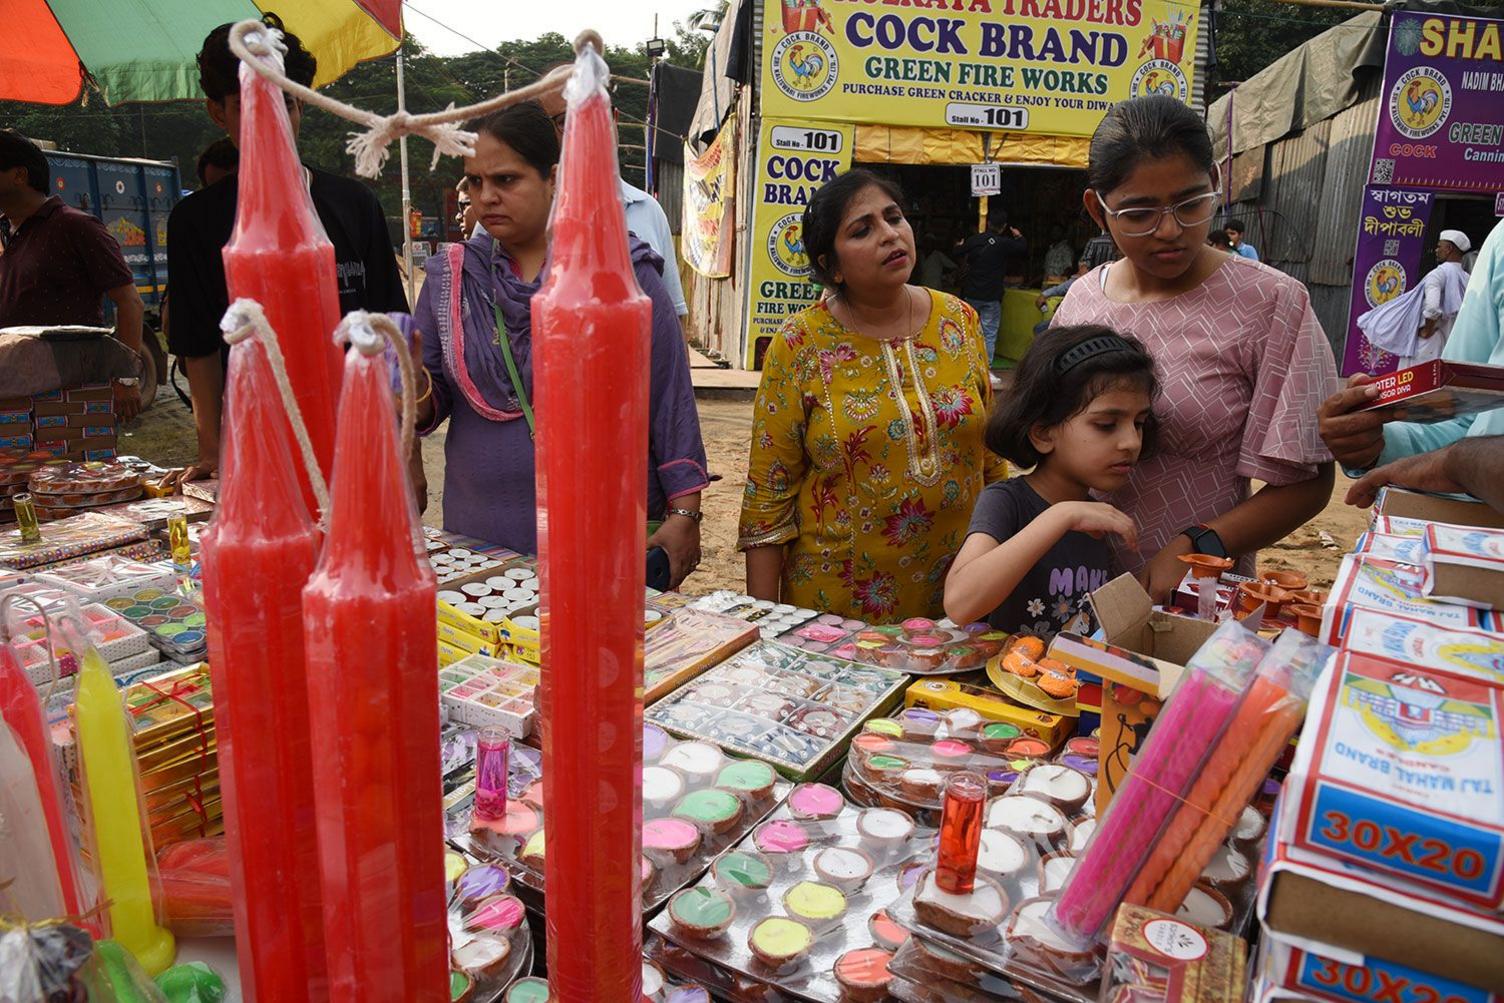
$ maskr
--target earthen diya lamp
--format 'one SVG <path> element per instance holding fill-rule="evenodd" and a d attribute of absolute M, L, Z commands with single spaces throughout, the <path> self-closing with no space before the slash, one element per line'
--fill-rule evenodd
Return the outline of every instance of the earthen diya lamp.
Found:
<path fill-rule="evenodd" d="M 1295 604 L 1288 607 L 1288 612 L 1295 617 L 1297 629 L 1302 633 L 1312 637 L 1319 637 L 1324 612 L 1320 606 L 1303 604 Z"/>
<path fill-rule="evenodd" d="M 1280 587 L 1266 583 L 1250 582 L 1239 585 L 1238 598 L 1241 610 L 1244 615 L 1250 614 L 1262 604 L 1265 608 L 1264 617 L 1270 619 L 1276 618 L 1282 605 L 1289 599 L 1289 593 Z"/>
<path fill-rule="evenodd" d="M 1325 604 L 1327 595 L 1324 591 L 1306 588 L 1292 593 L 1291 602 L 1298 604 L 1310 605 L 1319 607 Z"/>
<path fill-rule="evenodd" d="M 1277 570 L 1260 572 L 1259 576 L 1260 580 L 1290 592 L 1302 590 L 1308 586 L 1308 580 L 1306 576 L 1296 572 Z"/>
<path fill-rule="evenodd" d="M 1232 568 L 1234 563 L 1232 559 L 1197 553 L 1179 555 L 1179 560 L 1191 567 L 1194 578 L 1198 580 L 1209 578 L 1214 580 L 1219 578 L 1222 573 Z"/>

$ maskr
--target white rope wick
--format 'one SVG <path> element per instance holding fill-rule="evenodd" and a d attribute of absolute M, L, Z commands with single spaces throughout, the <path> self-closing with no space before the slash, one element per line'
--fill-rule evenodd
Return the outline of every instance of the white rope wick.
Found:
<path fill-rule="evenodd" d="M 313 449 L 302 414 L 292 390 L 278 342 L 260 304 L 253 299 L 241 297 L 232 303 L 220 323 L 226 343 L 232 346 L 253 337 L 265 351 L 319 508 L 317 523 L 321 531 L 326 529 L 330 504 L 329 489 Z"/>
<path fill-rule="evenodd" d="M 515 104 L 561 91 L 574 71 L 572 66 L 560 66 L 534 83 L 458 109 L 451 104 L 440 112 L 413 115 L 402 108 L 387 117 L 348 105 L 294 81 L 286 75 L 279 50 L 285 51 L 280 32 L 255 19 L 237 23 L 229 33 L 229 48 L 247 66 L 284 91 L 310 104 L 364 127 L 364 132 L 351 132 L 345 151 L 354 156 L 356 173 L 369 178 L 378 177 L 389 155 L 387 147 L 402 135 L 420 135 L 436 147 L 430 170 L 436 168 L 440 155 L 474 156 L 477 135 L 460 127 L 466 121 Z M 588 45 L 603 55 L 604 43 L 600 35 L 589 29 L 578 36 L 573 47 L 578 54 Z"/>

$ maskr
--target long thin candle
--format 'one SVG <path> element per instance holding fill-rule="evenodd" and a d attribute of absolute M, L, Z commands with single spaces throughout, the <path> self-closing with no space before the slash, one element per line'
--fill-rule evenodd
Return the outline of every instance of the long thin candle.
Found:
<path fill-rule="evenodd" d="M 299 162 L 283 92 L 248 67 L 241 67 L 237 216 L 231 239 L 222 251 L 230 303 L 245 296 L 262 304 L 286 360 L 288 376 L 321 468 L 329 473 L 334 442 L 335 411 L 340 389 L 340 354 L 330 337 L 341 317 L 334 251 L 311 202 L 309 177 Z M 305 497 L 313 509 L 312 493 L 305 482 Z"/>
<path fill-rule="evenodd" d="M 138 787 L 129 727 L 121 695 L 101 657 L 81 631 L 65 619 L 56 626 L 81 663 L 74 713 L 88 816 L 94 839 L 94 859 L 108 907 L 111 937 L 130 950 L 148 974 L 155 976 L 171 965 L 176 952 L 173 936 L 156 922 L 148 874 L 149 847 L 143 834 Z"/>
<path fill-rule="evenodd" d="M 538 520 L 543 612 L 544 793 L 549 812 L 546 870 L 547 968 L 554 998 L 570 1003 L 640 998 L 641 908 L 639 882 L 642 657 L 649 350 L 651 303 L 635 283 L 618 189 L 615 131 L 604 86 L 606 67 L 589 49 L 579 58 L 573 80 L 552 230 L 552 267 L 544 287 L 532 302 L 538 424 Z"/>
<path fill-rule="evenodd" d="M 320 562 L 303 595 L 310 712 L 313 740 L 325 939 L 332 1000 L 367 1003 L 449 1003 L 441 789 L 435 576 L 414 545 L 416 514 L 408 485 L 384 361 L 350 351 L 340 405 L 328 536 Z"/>
<path fill-rule="evenodd" d="M 219 764 L 241 980 L 249 1000 L 324 1000 L 327 993 L 314 806 L 315 801 L 301 594 L 317 559 L 318 535 L 300 489 L 284 415 L 265 348 L 251 338 L 231 348 L 219 506 L 202 544 L 203 575 Z"/>
<path fill-rule="evenodd" d="M 8 644 L 0 643 L 0 718 L 14 733 L 20 746 L 26 753 L 44 816 L 63 907 L 67 916 L 82 917 L 85 906 L 72 844 L 64 817 L 56 781 L 58 776 L 43 712 L 37 691 L 23 672 Z M 81 918 L 79 922 L 86 923 L 92 932 L 99 933 L 97 926 Z"/>

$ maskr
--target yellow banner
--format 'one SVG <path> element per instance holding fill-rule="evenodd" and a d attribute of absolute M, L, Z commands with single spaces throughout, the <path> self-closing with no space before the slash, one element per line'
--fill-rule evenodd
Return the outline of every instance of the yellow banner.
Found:
<path fill-rule="evenodd" d="M 758 175 L 752 215 L 748 337 L 745 364 L 751 369 L 760 358 L 759 343 L 773 338 L 788 317 L 817 302 L 821 288 L 808 279 L 809 265 L 802 240 L 802 215 L 811 195 L 822 185 L 850 167 L 855 128 L 850 125 L 832 126 L 814 122 L 763 118 L 756 154 Z"/>
<path fill-rule="evenodd" d="M 729 277 L 734 230 L 736 124 L 737 115 L 730 114 L 715 138 L 702 155 L 695 157 L 689 145 L 685 144 L 682 237 L 682 251 L 686 261 L 696 272 L 711 278 Z"/>
<path fill-rule="evenodd" d="M 764 115 L 858 123 L 1089 136 L 1113 103 L 1151 93 L 1163 93 L 1189 102 L 1195 58 L 1198 4 L 1163 0 L 765 0 L 761 109 Z"/>

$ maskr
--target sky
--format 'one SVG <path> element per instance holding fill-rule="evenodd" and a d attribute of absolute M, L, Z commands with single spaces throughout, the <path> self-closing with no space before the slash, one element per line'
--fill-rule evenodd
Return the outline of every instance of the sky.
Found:
<path fill-rule="evenodd" d="M 653 0 L 648 4 L 625 0 L 443 0 L 410 0 L 404 3 L 404 27 L 431 51 L 446 57 L 476 50 L 480 44 L 490 48 L 501 42 L 515 39 L 530 40 L 551 31 L 571 38 L 586 27 L 596 28 L 609 45 L 636 45 L 653 36 L 653 15 L 659 15 L 659 37 L 673 37 L 673 21 L 685 21 L 694 11 L 713 5 L 705 0 Z M 470 38 L 460 38 L 456 31 Z"/>

